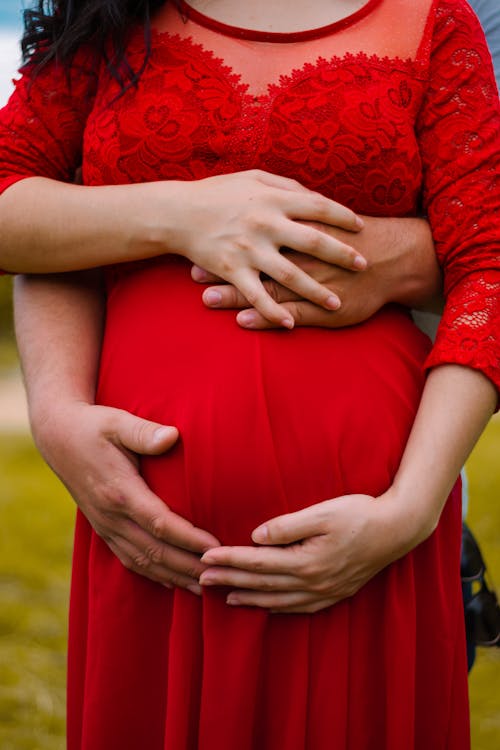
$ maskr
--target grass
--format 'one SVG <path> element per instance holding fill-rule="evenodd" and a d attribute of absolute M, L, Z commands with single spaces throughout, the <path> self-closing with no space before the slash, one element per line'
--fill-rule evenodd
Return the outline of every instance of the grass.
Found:
<path fill-rule="evenodd" d="M 4 750 L 64 750 L 64 711 L 67 602 L 74 508 L 64 489 L 41 461 L 28 437 L 0 435 L 0 747 Z M 500 423 L 498 419 L 491 423 L 469 463 L 471 494 L 470 524 L 478 536 L 490 569 L 500 583 L 500 474 L 498 470 Z M 500 649 L 483 650 L 479 654 L 470 680 L 473 741 L 473 750 L 496 750 L 500 745 Z"/>
<path fill-rule="evenodd" d="M 4 750 L 62 750 L 64 744 L 66 620 L 71 546 L 71 530 L 74 513 L 72 504 L 65 491 L 38 456 L 30 440 L 22 436 L 1 436 L 0 441 L 0 520 L 0 747 Z"/>

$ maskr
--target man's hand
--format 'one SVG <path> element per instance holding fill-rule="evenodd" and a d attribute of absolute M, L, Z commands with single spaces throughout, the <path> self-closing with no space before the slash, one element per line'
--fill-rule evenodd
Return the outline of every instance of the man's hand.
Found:
<path fill-rule="evenodd" d="M 337 328 L 359 323 L 376 313 L 383 305 L 393 302 L 420 309 L 437 310 L 440 303 L 441 277 L 428 224 L 424 220 L 364 217 L 365 228 L 350 237 L 350 242 L 369 261 L 366 270 L 355 273 L 300 253 L 287 253 L 289 259 L 320 283 L 332 290 L 341 299 L 341 308 L 329 311 L 301 298 L 271 279 L 264 282 L 266 289 L 277 302 L 284 304 L 298 325 Z M 204 290 L 203 301 L 209 307 L 215 309 L 239 309 L 237 321 L 243 328 L 256 329 L 276 327 L 249 305 L 246 299 L 233 285 L 219 285 Z M 192 279 L 201 283 L 216 283 L 222 281 L 195 265 L 192 270 Z M 343 242 L 347 233 L 337 228 L 318 225 L 323 231 Z"/>
<path fill-rule="evenodd" d="M 118 409 L 75 402 L 60 405 L 43 424 L 33 425 L 37 444 L 44 457 L 63 482 L 98 535 L 102 537 L 126 568 L 168 587 L 180 586 L 200 595 L 199 576 L 206 567 L 199 562 L 202 553 L 219 544 L 217 539 L 169 510 L 167 505 L 149 489 L 138 473 L 138 454 L 157 455 L 169 450 L 178 440 L 177 429 L 150 422 Z"/>

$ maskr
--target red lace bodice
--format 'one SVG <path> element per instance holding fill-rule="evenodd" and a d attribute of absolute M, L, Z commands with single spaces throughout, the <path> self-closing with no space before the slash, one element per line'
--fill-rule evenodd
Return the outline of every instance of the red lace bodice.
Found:
<path fill-rule="evenodd" d="M 370 0 L 361 11 L 344 21 L 310 34 L 260 34 L 209 23 L 197 13 L 187 19 L 170 2 L 154 20 L 152 56 L 138 86 L 117 99 L 118 87 L 103 68 L 95 74 L 83 49 L 72 66 L 70 87 L 63 71 L 53 66 L 40 73 L 31 89 L 29 67 L 0 118 L 0 190 L 25 176 L 38 175 L 69 181 L 82 159 L 85 184 L 98 185 L 169 179 L 197 179 L 216 174 L 258 168 L 294 178 L 361 213 L 382 216 L 428 215 L 445 279 L 446 307 L 428 366 L 452 362 L 480 369 L 500 387 L 500 250 L 500 110 L 489 56 L 479 24 L 464 0 Z M 143 32 L 134 28 L 127 51 L 132 67 L 140 67 L 144 54 Z"/>

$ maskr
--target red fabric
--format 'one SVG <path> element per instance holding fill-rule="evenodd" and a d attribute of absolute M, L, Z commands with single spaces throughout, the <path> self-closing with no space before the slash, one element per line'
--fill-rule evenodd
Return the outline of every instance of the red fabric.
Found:
<path fill-rule="evenodd" d="M 357 21 L 310 41 L 273 44 L 237 39 L 181 17 L 170 3 L 155 20 L 152 57 L 138 86 L 116 100 L 117 86 L 102 69 L 97 82 L 82 62 L 70 92 L 58 71 L 42 71 L 29 94 L 26 78 L 0 118 L 1 178 L 41 174 L 68 180 L 83 154 L 84 182 L 92 185 L 167 179 L 193 179 L 255 167 L 292 177 L 366 214 L 400 216 L 428 212 L 444 271 L 448 303 L 429 365 L 457 362 L 478 368 L 499 385 L 498 354 L 499 116 L 490 63 L 477 22 L 463 0 L 383 0 Z M 208 591 L 201 600 L 182 590 L 171 592 L 125 570 L 82 517 L 77 521 L 70 628 L 68 749 L 269 750 L 371 749 L 464 750 L 469 747 L 466 672 L 459 570 L 460 522 L 458 487 L 450 498 L 437 530 L 427 542 L 385 571 L 351 599 L 313 616 L 281 616 L 225 606 L 224 592 Z M 236 327 L 233 312 L 206 311 L 186 262 L 173 256 L 109 271 L 108 307 L 98 400 L 180 428 L 182 442 L 166 456 L 142 461 L 146 481 L 172 508 L 227 543 L 250 543 L 250 530 L 269 517 L 351 491 L 378 494 L 388 487 L 396 470 L 419 401 L 430 344 L 401 309 L 389 306 L 365 324 L 339 331 L 247 332 Z M 142 29 L 136 29 L 127 48 L 131 65 L 140 67 L 144 53 Z"/>

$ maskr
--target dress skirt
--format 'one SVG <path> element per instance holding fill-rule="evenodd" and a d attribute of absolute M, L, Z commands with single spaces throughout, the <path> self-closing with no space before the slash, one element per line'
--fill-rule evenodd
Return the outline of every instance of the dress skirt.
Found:
<path fill-rule="evenodd" d="M 460 494 L 458 484 L 450 496 L 435 534 L 409 554 L 384 570 L 352 597 L 315 614 L 270 614 L 265 610 L 225 605 L 226 590 L 209 588 L 201 598 L 181 589 L 170 590 L 125 569 L 79 513 L 77 521 L 70 620 L 68 750 L 419 750 L 467 750 L 469 739 L 464 631 L 459 574 L 460 530 Z M 215 535 L 224 544 L 251 544 L 250 533 L 258 524 L 277 515 L 348 493 L 380 494 L 388 488 L 397 469 L 415 415 L 424 382 L 423 363 L 431 345 L 402 308 L 389 306 L 361 325 L 334 331 L 316 328 L 258 332 L 239 329 L 233 311 L 208 311 L 202 304 L 200 287 L 191 281 L 187 262 L 174 256 L 110 272 L 107 320 L 98 393 L 98 402 L 128 410 L 147 419 L 178 426 L 181 438 L 168 454 L 142 459 L 142 473 L 149 486 L 176 512 Z"/>

